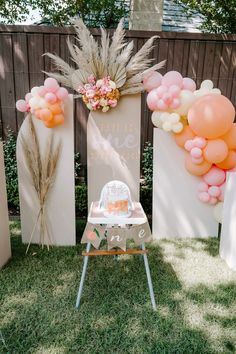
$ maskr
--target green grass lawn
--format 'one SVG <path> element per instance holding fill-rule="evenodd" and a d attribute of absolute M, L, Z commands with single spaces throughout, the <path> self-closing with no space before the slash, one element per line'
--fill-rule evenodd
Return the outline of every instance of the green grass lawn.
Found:
<path fill-rule="evenodd" d="M 75 310 L 75 303 L 82 267 L 81 245 L 74 247 L 54 247 L 49 252 L 36 246 L 31 246 L 29 254 L 25 256 L 26 246 L 21 243 L 19 226 L 16 222 L 12 227 L 12 244 L 13 258 L 5 268 L 0 271 L 0 354 L 8 354 L 33 353 L 37 354 L 108 353 L 162 353 L 236 353 L 236 272 L 232 272 L 218 256 L 219 243 L 217 239 L 162 240 L 155 245 L 149 246 L 149 259 L 158 308 L 157 312 L 152 311 L 142 256 L 122 256 L 118 262 L 111 257 L 95 257 L 89 261 L 88 271 L 80 310 Z"/>

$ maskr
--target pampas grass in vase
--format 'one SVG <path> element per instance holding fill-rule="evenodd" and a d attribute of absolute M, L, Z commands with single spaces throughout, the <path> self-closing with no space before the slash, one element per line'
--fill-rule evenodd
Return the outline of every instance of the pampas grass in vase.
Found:
<path fill-rule="evenodd" d="M 27 247 L 26 254 L 27 254 L 33 238 L 36 228 L 39 223 L 40 233 L 40 243 L 42 247 L 46 244 L 49 251 L 49 246 L 52 242 L 50 236 L 47 223 L 47 201 L 54 184 L 58 162 L 59 161 L 61 146 L 61 142 L 54 144 L 53 132 L 49 136 L 44 153 L 42 154 L 40 150 L 38 138 L 32 118 L 31 113 L 28 116 L 28 132 L 27 136 L 22 135 L 21 137 L 23 152 L 28 170 L 39 202 L 39 208 L 35 222 L 30 237 L 29 243 Z"/>

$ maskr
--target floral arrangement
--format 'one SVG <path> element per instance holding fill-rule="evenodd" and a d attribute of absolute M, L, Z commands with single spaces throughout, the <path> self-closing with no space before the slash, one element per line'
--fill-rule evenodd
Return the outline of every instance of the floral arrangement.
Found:
<path fill-rule="evenodd" d="M 118 100 L 120 97 L 120 93 L 116 86 L 115 82 L 111 80 L 109 76 L 106 76 L 105 78 L 97 80 L 93 75 L 90 75 L 86 84 L 79 86 L 78 91 L 82 96 L 83 101 L 86 105 L 89 110 L 97 110 L 101 108 L 102 112 L 107 112 L 112 106 L 112 108 L 116 107 Z"/>
<path fill-rule="evenodd" d="M 69 40 L 67 42 L 72 61 L 76 64 L 76 68 L 71 66 L 59 57 L 50 53 L 46 53 L 54 62 L 60 73 L 51 72 L 46 74 L 62 83 L 64 85 L 72 88 L 81 96 L 89 110 L 101 110 L 106 113 L 110 108 L 116 107 L 119 99 L 122 95 L 136 94 L 144 91 L 143 77 L 151 71 L 160 69 L 164 65 L 165 61 L 154 65 L 150 67 L 153 59 L 149 59 L 149 55 L 153 48 L 153 44 L 157 36 L 151 37 L 136 54 L 132 55 L 134 45 L 133 41 L 129 42 L 125 41 L 125 31 L 123 28 L 123 20 L 121 20 L 112 37 L 103 29 L 101 29 L 101 45 L 96 41 L 81 19 L 75 20 L 75 29 L 77 33 L 77 39 L 79 46 L 72 44 Z"/>
<path fill-rule="evenodd" d="M 68 92 L 66 88 L 60 87 L 56 79 L 52 78 L 47 78 L 42 86 L 38 87 L 33 87 L 30 93 L 25 94 L 25 100 L 21 99 L 16 102 L 16 108 L 21 112 L 29 112 L 38 119 L 43 121 L 44 125 L 48 128 L 53 128 L 60 125 L 64 124 L 64 103 L 68 97 Z"/>
<path fill-rule="evenodd" d="M 173 134 L 177 145 L 186 150 L 185 167 L 190 174 L 197 176 L 201 179 L 198 186 L 198 190 L 197 194 L 200 201 L 211 205 L 215 205 L 215 215 L 217 220 L 220 220 L 222 207 L 224 198 L 224 192 L 226 180 L 226 171 L 236 171 L 236 123 L 234 123 L 235 111 L 233 104 L 226 97 L 222 95 L 219 89 L 215 88 L 211 80 L 206 80 L 202 82 L 200 88 L 196 90 L 196 83 L 190 78 L 183 78 L 181 74 L 175 71 L 167 72 L 164 76 L 154 71 L 147 74 L 143 80 L 144 86 L 148 93 L 147 98 L 147 105 L 152 112 L 152 123 L 157 127 Z"/>

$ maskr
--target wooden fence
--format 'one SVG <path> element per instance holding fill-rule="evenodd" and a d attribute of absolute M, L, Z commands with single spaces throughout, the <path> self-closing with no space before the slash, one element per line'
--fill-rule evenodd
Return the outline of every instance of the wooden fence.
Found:
<path fill-rule="evenodd" d="M 66 41 L 68 36 L 74 41 L 74 29 L 70 27 L 62 28 L 34 26 L 10 26 L 0 25 L 0 137 L 5 137 L 9 128 L 14 131 L 18 131 L 24 117 L 22 113 L 15 111 L 15 103 L 17 99 L 21 98 L 34 86 L 42 84 L 45 78 L 43 71 L 52 71 L 53 67 L 49 58 L 41 55 L 46 52 L 54 52 L 69 62 L 69 55 Z M 139 49 L 148 38 L 155 34 L 161 36 L 156 41 L 156 46 L 152 53 L 156 63 L 167 58 L 166 68 L 162 72 L 174 69 L 181 72 L 183 76 L 188 76 L 195 80 L 198 86 L 203 79 L 211 79 L 218 88 L 236 105 L 236 35 L 220 35 L 202 34 L 132 31 L 127 31 L 126 35 L 128 40 L 134 40 L 135 50 Z M 75 102 L 75 151 L 80 152 L 82 165 L 86 166 L 86 127 L 88 111 L 78 98 Z M 145 93 L 142 97 L 142 121 L 141 138 L 142 150 L 146 141 L 152 142 L 153 128 L 149 112 L 145 103 Z M 99 38 L 99 29 L 91 32 Z"/>

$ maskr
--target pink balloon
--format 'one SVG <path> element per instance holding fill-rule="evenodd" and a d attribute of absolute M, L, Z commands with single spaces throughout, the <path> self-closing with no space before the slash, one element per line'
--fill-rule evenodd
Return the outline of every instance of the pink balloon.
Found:
<path fill-rule="evenodd" d="M 217 186 L 211 186 L 210 188 L 209 186 L 208 192 L 211 197 L 215 197 L 218 198 L 220 196 L 221 192 L 220 188 Z"/>
<path fill-rule="evenodd" d="M 158 98 L 157 93 L 155 88 L 154 90 L 150 91 L 147 96 L 147 104 L 149 108 L 151 111 L 155 111 L 157 108 L 157 106 Z"/>
<path fill-rule="evenodd" d="M 184 147 L 187 151 L 191 151 L 194 147 L 194 143 L 193 140 L 187 140 L 184 145 Z"/>
<path fill-rule="evenodd" d="M 44 85 L 48 91 L 52 92 L 56 92 L 58 90 L 59 86 L 57 80 L 53 78 L 48 78 L 44 81 Z"/>
<path fill-rule="evenodd" d="M 44 86 L 40 86 L 38 90 L 38 94 L 39 96 L 44 97 L 47 92 L 48 92 L 47 88 Z"/>
<path fill-rule="evenodd" d="M 26 112 L 28 108 L 28 106 L 25 100 L 21 99 L 16 102 L 16 106 L 17 110 L 19 110 L 21 112 Z"/>
<path fill-rule="evenodd" d="M 222 184 L 225 181 L 226 175 L 225 171 L 217 167 L 213 166 L 203 177 L 204 181 L 208 184 L 212 186 L 218 186 Z"/>
<path fill-rule="evenodd" d="M 52 104 L 56 102 L 57 100 L 57 98 L 55 94 L 51 92 L 47 92 L 49 93 L 46 93 L 45 98 L 47 102 Z"/>
<path fill-rule="evenodd" d="M 172 102 L 172 97 L 170 93 L 167 92 L 163 94 L 162 98 L 164 102 L 168 105 Z"/>
<path fill-rule="evenodd" d="M 204 161 L 203 157 L 199 157 L 199 158 L 192 157 L 192 162 L 195 164 L 200 164 Z"/>
<path fill-rule="evenodd" d="M 156 91 L 157 95 L 161 97 L 162 95 L 168 91 L 167 87 L 166 87 L 162 85 L 160 86 L 156 89 Z"/>
<path fill-rule="evenodd" d="M 155 71 L 152 71 L 145 76 L 143 80 L 143 85 L 146 91 L 150 92 L 151 90 L 160 86 L 161 85 L 162 75 L 159 73 Z"/>
<path fill-rule="evenodd" d="M 224 201 L 224 196 L 225 192 L 226 182 L 223 183 L 223 184 L 219 186 L 220 190 L 219 200 L 222 201 Z"/>
<path fill-rule="evenodd" d="M 180 105 L 180 100 L 178 98 L 174 98 L 172 101 L 171 105 L 170 105 L 172 109 L 177 109 Z"/>
<path fill-rule="evenodd" d="M 165 103 L 163 99 L 159 99 L 157 102 L 157 109 L 164 111 L 168 109 L 168 105 Z"/>
<path fill-rule="evenodd" d="M 192 140 L 194 141 L 194 146 L 195 146 L 201 149 L 205 147 L 207 143 L 206 139 L 205 139 L 201 137 L 196 137 Z"/>
<path fill-rule="evenodd" d="M 208 190 L 208 184 L 204 182 L 200 182 L 198 186 L 198 191 L 201 192 L 207 192 Z"/>
<path fill-rule="evenodd" d="M 170 93 L 171 93 L 172 96 L 176 98 L 179 97 L 180 92 L 181 90 L 179 86 L 175 85 L 171 85 L 168 91 Z"/>
<path fill-rule="evenodd" d="M 206 192 L 201 192 L 197 194 L 199 195 L 198 196 L 199 200 L 205 203 L 208 203 L 210 199 L 210 195 Z"/>
<path fill-rule="evenodd" d="M 189 90 L 193 92 L 194 91 L 196 90 L 196 83 L 190 78 L 186 77 L 184 78 L 183 79 L 183 89 Z"/>
<path fill-rule="evenodd" d="M 63 87 L 60 87 L 56 92 L 56 94 L 57 98 L 61 100 L 65 100 L 68 96 L 69 94 L 67 89 Z"/>
<path fill-rule="evenodd" d="M 25 101 L 28 103 L 31 98 L 33 97 L 31 93 L 27 93 L 25 96 Z"/>
<path fill-rule="evenodd" d="M 190 153 L 192 157 L 197 159 L 201 157 L 202 157 L 202 150 L 200 148 L 196 147 L 193 148 L 193 150 L 192 148 Z"/>
<path fill-rule="evenodd" d="M 214 205 L 218 202 L 217 198 L 213 197 L 210 197 L 209 203 L 210 205 Z"/>
<path fill-rule="evenodd" d="M 162 81 L 162 85 L 166 86 L 167 87 L 171 87 L 169 86 L 175 85 L 180 86 L 178 87 L 182 88 L 183 82 L 183 78 L 181 74 L 179 72 L 175 71 L 169 71 L 163 76 Z"/>

